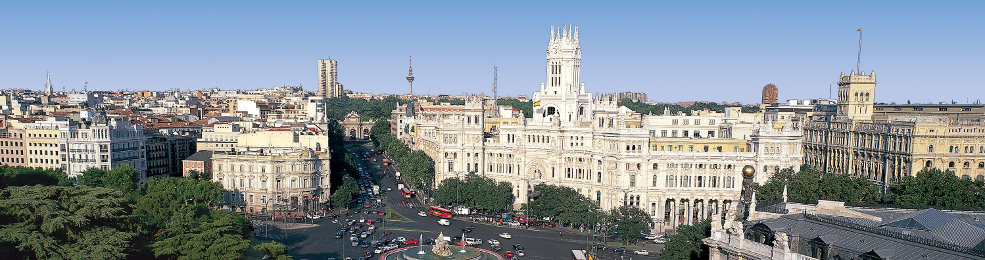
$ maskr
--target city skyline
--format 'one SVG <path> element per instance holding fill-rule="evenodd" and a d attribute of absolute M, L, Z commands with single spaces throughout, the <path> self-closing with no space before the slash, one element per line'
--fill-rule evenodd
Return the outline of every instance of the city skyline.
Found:
<path fill-rule="evenodd" d="M 584 53 L 583 82 L 591 93 L 646 92 L 651 100 L 668 102 L 700 100 L 758 103 L 761 88 L 768 83 L 777 84 L 780 99 L 829 98 L 828 84 L 835 85 L 839 73 L 855 69 L 859 26 L 865 32 L 861 69 L 879 73 L 876 102 L 895 103 L 976 102 L 985 91 L 972 77 L 985 67 L 985 52 L 978 47 L 982 41 L 978 3 L 886 5 L 882 2 L 819 4 L 779 4 L 750 6 L 728 3 L 681 5 L 626 2 L 614 6 L 583 2 L 561 2 L 452 5 L 445 2 L 412 3 L 391 2 L 373 10 L 369 4 L 305 3 L 286 5 L 198 3 L 192 5 L 112 2 L 80 4 L 68 2 L 54 6 L 42 6 L 36 3 L 3 3 L 1 23 L 14 25 L 1 30 L 12 39 L 3 43 L 5 62 L 0 87 L 44 90 L 44 71 L 51 71 L 55 90 L 80 90 L 86 81 L 90 90 L 145 89 L 151 90 L 220 88 L 225 89 L 252 89 L 303 83 L 306 90 L 317 91 L 316 59 L 339 59 L 339 81 L 355 92 L 406 94 L 407 56 L 414 56 L 416 94 L 491 93 L 493 65 L 499 68 L 499 92 L 501 96 L 531 95 L 544 80 L 542 54 L 547 44 L 546 33 L 552 25 L 568 24 L 580 27 Z"/>

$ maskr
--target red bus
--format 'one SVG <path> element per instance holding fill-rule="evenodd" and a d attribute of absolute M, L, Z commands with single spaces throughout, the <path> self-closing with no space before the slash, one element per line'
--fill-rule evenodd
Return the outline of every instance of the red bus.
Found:
<path fill-rule="evenodd" d="M 389 165 L 389 161 L 388 159 L 384 159 L 382 163 L 384 165 L 382 166 L 387 166 Z"/>
<path fill-rule="evenodd" d="M 407 189 L 405 188 L 401 188 L 400 191 L 404 199 L 405 198 L 410 198 L 412 197 L 412 193 Z"/>
<path fill-rule="evenodd" d="M 445 209 L 437 207 L 432 206 L 430 207 L 429 208 L 429 212 L 430 214 L 444 218 L 450 218 L 453 216 L 453 212 L 450 210 Z"/>

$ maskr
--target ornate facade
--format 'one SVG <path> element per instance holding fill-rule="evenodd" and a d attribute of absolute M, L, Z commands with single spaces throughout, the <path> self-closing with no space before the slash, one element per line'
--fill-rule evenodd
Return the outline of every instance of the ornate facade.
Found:
<path fill-rule="evenodd" d="M 422 150 L 435 160 L 436 182 L 473 173 L 512 183 L 517 206 L 528 201 L 528 194 L 537 184 L 550 184 L 570 187 L 596 202 L 605 210 L 628 204 L 639 207 L 653 216 L 652 228 L 662 231 L 720 214 L 740 195 L 743 165 L 753 165 L 759 168 L 784 168 L 800 166 L 800 130 L 789 127 L 771 128 L 757 122 L 759 115 L 744 116 L 735 108 L 729 112 L 686 115 L 645 116 L 618 105 L 615 95 L 592 96 L 580 81 L 580 50 L 577 28 L 562 28 L 559 32 L 552 28 L 547 54 L 547 80 L 534 95 L 533 118 L 526 118 L 518 111 L 473 97 L 463 105 L 437 104 L 423 102 L 395 109 L 391 131 L 414 149 Z M 784 152 L 791 160 L 777 160 Z"/>
<path fill-rule="evenodd" d="M 874 72 L 868 75 L 852 73 L 846 76 L 842 73 L 839 85 L 837 115 L 831 119 L 806 122 L 804 129 L 804 163 L 812 168 L 826 172 L 847 174 L 866 178 L 885 187 L 908 175 L 912 176 L 924 168 L 939 168 L 953 171 L 956 175 L 966 179 L 985 180 L 985 125 L 981 119 L 982 115 L 974 115 L 974 109 L 979 105 L 874 105 L 873 99 L 876 82 Z M 950 109 L 954 109 L 953 114 L 946 113 Z"/>
<path fill-rule="evenodd" d="M 327 203 L 330 195 L 330 159 L 328 153 L 318 153 L 309 148 L 253 148 L 243 147 L 237 152 L 217 152 L 212 157 L 213 181 L 223 184 L 225 203 L 237 210 L 249 212 L 268 213 L 274 211 L 290 211 L 319 210 L 319 203 Z"/>

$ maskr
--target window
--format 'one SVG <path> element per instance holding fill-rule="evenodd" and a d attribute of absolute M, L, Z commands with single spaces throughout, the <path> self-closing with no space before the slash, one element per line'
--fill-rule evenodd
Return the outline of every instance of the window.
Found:
<path fill-rule="evenodd" d="M 657 185 L 657 175 L 652 175 L 652 182 L 651 186 L 656 187 Z"/>
<path fill-rule="evenodd" d="M 655 170 L 659 169 L 658 168 L 658 164 L 657 163 L 653 163 L 652 165 L 652 169 Z"/>
<path fill-rule="evenodd" d="M 934 151 L 934 147 L 935 146 L 931 145 L 928 147 L 928 151 L 929 153 L 933 153 Z"/>
<path fill-rule="evenodd" d="M 636 181 L 636 175 L 630 175 L 630 185 L 631 187 L 635 187 Z"/>

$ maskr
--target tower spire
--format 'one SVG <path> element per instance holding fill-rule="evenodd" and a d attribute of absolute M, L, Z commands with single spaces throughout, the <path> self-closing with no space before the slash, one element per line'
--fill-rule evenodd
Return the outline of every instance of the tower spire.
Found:
<path fill-rule="evenodd" d="M 412 65 L 412 58 L 413 57 L 409 56 L 409 64 L 408 75 L 406 78 L 409 84 L 409 95 L 412 96 L 413 94 L 413 83 L 414 79 Z"/>
<path fill-rule="evenodd" d="M 494 77 L 492 87 L 493 94 L 494 96 L 494 100 L 498 100 L 497 86 L 498 80 L 498 67 L 496 66 L 494 66 L 493 71 Z"/>
<path fill-rule="evenodd" d="M 47 72 L 46 70 L 46 75 L 45 92 L 46 94 L 51 95 L 53 91 L 53 87 L 50 80 L 50 72 Z"/>

